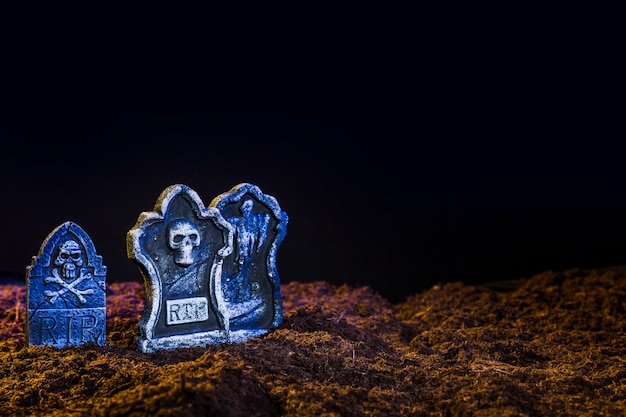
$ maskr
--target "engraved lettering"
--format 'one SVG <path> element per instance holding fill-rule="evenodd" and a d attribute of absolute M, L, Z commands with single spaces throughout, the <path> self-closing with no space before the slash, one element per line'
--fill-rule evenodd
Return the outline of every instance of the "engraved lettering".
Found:
<path fill-rule="evenodd" d="M 173 323 L 180 322 L 180 318 L 178 313 L 179 307 L 180 309 L 180 304 L 174 303 L 175 304 L 170 304 L 168 305 L 168 309 L 169 315 L 168 324 Z M 175 314 L 175 319 L 174 317 Z"/>
<path fill-rule="evenodd" d="M 83 341 L 89 341 L 93 340 L 96 344 L 100 333 L 97 333 L 91 330 L 97 325 L 97 318 L 92 315 L 86 315 L 81 318 L 81 336 Z"/>
<path fill-rule="evenodd" d="M 40 344 L 44 344 L 49 340 L 53 340 L 57 344 L 57 340 L 54 335 L 52 331 L 56 326 L 56 320 L 52 317 L 40 317 Z M 44 342 L 44 332 L 45 332 L 49 335 Z"/>
<path fill-rule="evenodd" d="M 193 321 L 194 319 L 194 317 L 190 314 L 190 310 L 192 306 L 190 303 L 186 303 L 183 305 L 184 309 L 184 316 L 183 320 L 189 321 Z"/>
<path fill-rule="evenodd" d="M 71 324 L 73 316 L 68 315 L 67 317 L 66 315 L 67 323 L 67 337 L 66 339 L 68 343 L 73 340 L 71 333 Z"/>
<path fill-rule="evenodd" d="M 166 300 L 167 317 L 166 324 L 169 325 L 174 325 L 188 323 L 201 322 L 208 319 L 208 302 L 206 297 L 193 297 L 195 298 L 190 298 L 175 300 Z"/>

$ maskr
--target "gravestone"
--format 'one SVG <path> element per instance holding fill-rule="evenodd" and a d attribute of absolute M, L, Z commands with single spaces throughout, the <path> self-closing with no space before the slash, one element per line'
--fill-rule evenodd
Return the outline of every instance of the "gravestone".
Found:
<path fill-rule="evenodd" d="M 75 223 L 68 221 L 59 226 L 50 233 L 43 242 L 38 255 L 33 257 L 31 264 L 26 271 L 27 304 L 26 341 L 29 346 L 42 346 L 47 345 L 59 348 L 90 343 L 104 346 L 106 338 L 106 266 L 102 265 L 102 258 L 97 254 L 93 243 L 85 231 Z"/>
<path fill-rule="evenodd" d="M 136 223 L 127 235 L 127 254 L 130 260 L 137 264 L 143 276 L 146 293 L 144 312 L 139 322 L 139 333 L 136 340 L 138 350 L 147 353 L 162 349 L 171 349 L 229 342 L 228 316 L 222 296 L 221 273 L 223 260 L 232 250 L 232 228 L 216 208 L 207 208 L 195 191 L 186 185 L 178 184 L 166 188 L 159 197 L 153 211 L 141 213 Z"/>
<path fill-rule="evenodd" d="M 244 340 L 252 336 L 266 333 L 269 329 L 277 327 L 282 321 L 282 296 L 280 290 L 280 280 L 277 268 L 277 251 L 286 234 L 288 217 L 281 209 L 275 198 L 262 192 L 258 186 L 243 182 L 213 199 L 209 206 L 218 209 L 222 215 L 233 227 L 233 251 L 225 258 L 222 268 L 222 286 L 224 309 L 228 315 L 225 319 L 231 332 L 231 340 Z"/>

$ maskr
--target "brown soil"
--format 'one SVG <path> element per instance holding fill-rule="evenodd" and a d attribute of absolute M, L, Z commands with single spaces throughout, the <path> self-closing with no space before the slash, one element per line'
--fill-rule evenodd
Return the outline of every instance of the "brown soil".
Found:
<path fill-rule="evenodd" d="M 523 281 L 517 289 L 508 292 L 457 283 L 437 285 L 394 306 L 367 287 L 333 286 L 324 282 L 283 284 L 285 320 L 281 326 L 267 335 L 241 343 L 143 354 L 135 350 L 137 323 L 143 308 L 143 285 L 133 282 L 110 284 L 108 292 L 107 346 L 88 345 L 61 349 L 24 346 L 24 286 L 10 285 L 0 286 L 0 414 L 14 416 L 205 416 L 517 416 L 622 416 L 626 407 L 626 277 L 621 271 L 572 270 L 558 273 L 547 272 Z"/>

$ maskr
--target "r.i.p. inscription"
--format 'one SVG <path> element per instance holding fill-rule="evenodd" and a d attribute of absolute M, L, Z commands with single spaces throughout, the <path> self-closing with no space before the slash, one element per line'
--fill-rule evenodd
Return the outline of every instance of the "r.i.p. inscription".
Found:
<path fill-rule="evenodd" d="M 93 243 L 83 229 L 73 222 L 65 222 L 50 233 L 43 242 L 38 255 L 33 257 L 31 264 L 26 271 L 27 305 L 26 338 L 28 346 L 53 346 L 59 348 L 90 343 L 104 346 L 106 337 L 106 266 L 102 265 L 102 258 L 97 254 Z"/>

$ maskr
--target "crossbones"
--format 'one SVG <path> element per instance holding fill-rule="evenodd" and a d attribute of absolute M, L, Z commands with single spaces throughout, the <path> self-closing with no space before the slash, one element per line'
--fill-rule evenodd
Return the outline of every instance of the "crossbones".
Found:
<path fill-rule="evenodd" d="M 60 277 L 57 268 L 52 270 L 53 277 L 45 277 L 45 284 L 54 283 L 58 284 L 63 288 L 57 291 L 45 290 L 43 294 L 50 298 L 49 300 L 53 305 L 65 292 L 70 292 L 75 295 L 82 304 L 86 303 L 86 299 L 83 295 L 90 295 L 94 293 L 93 289 L 82 290 L 74 288 L 85 280 L 91 278 L 91 273 L 85 273 L 85 269 L 81 269 L 80 276 L 73 281 L 68 283 Z"/>

